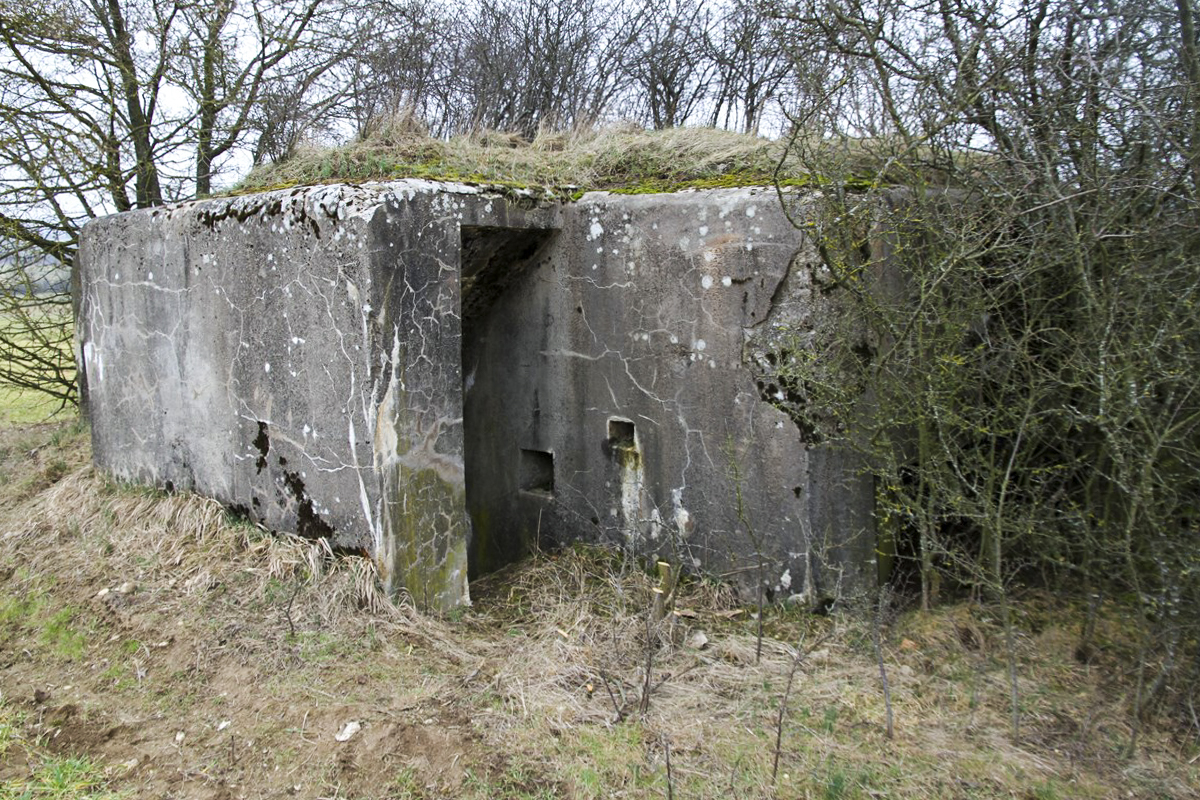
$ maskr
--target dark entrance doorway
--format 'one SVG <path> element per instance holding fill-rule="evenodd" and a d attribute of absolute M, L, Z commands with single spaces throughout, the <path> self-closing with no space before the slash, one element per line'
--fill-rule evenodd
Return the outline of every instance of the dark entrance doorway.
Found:
<path fill-rule="evenodd" d="M 461 277 L 464 462 L 466 505 L 473 526 L 468 552 L 469 577 L 473 579 L 515 561 L 536 547 L 542 513 L 555 500 L 555 455 L 539 424 L 542 406 L 553 399 L 542 396 L 540 368 L 545 322 L 536 305 L 536 287 L 547 247 L 556 230 L 465 226 L 461 228 Z"/>

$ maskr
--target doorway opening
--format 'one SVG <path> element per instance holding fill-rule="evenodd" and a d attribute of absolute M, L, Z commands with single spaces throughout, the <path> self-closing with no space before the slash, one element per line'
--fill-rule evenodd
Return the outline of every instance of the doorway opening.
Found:
<path fill-rule="evenodd" d="M 472 529 L 468 552 L 468 572 L 471 580 L 519 559 L 537 546 L 543 511 L 555 501 L 554 450 L 541 423 L 542 407 L 554 399 L 545 395 L 541 366 L 546 320 L 538 311 L 544 291 L 538 274 L 545 265 L 547 245 L 553 240 L 556 230 L 471 226 L 461 226 L 461 287 L 464 459 L 466 503 Z"/>

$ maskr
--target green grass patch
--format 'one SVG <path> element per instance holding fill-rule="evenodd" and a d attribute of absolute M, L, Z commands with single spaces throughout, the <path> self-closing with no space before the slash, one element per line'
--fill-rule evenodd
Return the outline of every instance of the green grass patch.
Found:
<path fill-rule="evenodd" d="M 74 323 L 70 304 L 5 296 L 0 298 L 0 425 L 8 426 L 49 421 L 74 412 L 74 403 L 64 404 L 61 399 L 29 386 L 44 384 L 53 390 L 62 391 L 75 381 L 73 342 Z"/>
<path fill-rule="evenodd" d="M 21 753 L 34 767 L 27 777 L 0 782 L 0 800 L 115 800 L 129 795 L 108 790 L 109 782 L 102 765 L 85 756 L 55 756 L 44 753 L 37 748 L 35 738 L 26 734 L 26 727 L 30 720 L 27 714 L 14 708 L 0 695 L 0 759 L 15 759 Z"/>
<path fill-rule="evenodd" d="M 0 784 L 0 800 L 115 800 L 129 795 L 108 790 L 108 781 L 101 766 L 89 758 L 77 756 L 59 757 L 48 756 L 43 759 L 28 779 L 11 781 Z"/>
<path fill-rule="evenodd" d="M 50 650 L 54 655 L 67 660 L 77 660 L 84 654 L 87 642 L 87 634 L 80 624 L 78 609 L 68 605 L 55 607 L 50 595 L 36 586 L 18 595 L 0 595 L 0 634 L 7 638 L 28 640 L 33 639 Z"/>

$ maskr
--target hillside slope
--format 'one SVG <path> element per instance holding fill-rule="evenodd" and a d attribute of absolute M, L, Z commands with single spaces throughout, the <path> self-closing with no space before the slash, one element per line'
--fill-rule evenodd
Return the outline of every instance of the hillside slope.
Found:
<path fill-rule="evenodd" d="M 368 561 L 335 557 L 320 543 L 273 535 L 230 517 L 212 501 L 112 484 L 91 469 L 86 429 L 69 424 L 0 428 L 0 797 L 282 798 L 919 797 L 952 798 L 1189 797 L 1200 791 L 1195 735 L 1163 718 L 1145 733 L 1132 760 L 1119 757 L 1128 740 L 1127 660 L 1117 608 L 1103 615 L 1097 655 L 1085 665 L 1072 658 L 1079 614 L 1035 595 L 1020 604 L 1021 735 L 1012 739 L 1001 635 L 988 608 L 966 604 L 888 617 L 881 644 L 895 713 L 895 739 L 884 737 L 885 708 L 867 615 L 848 609 L 822 618 L 788 607 L 769 610 L 759 663 L 752 617 L 721 584 L 685 583 L 667 623 L 648 627 L 654 582 L 643 570 L 609 553 L 580 550 L 538 557 L 471 587 L 476 607 L 450 619 L 423 619 L 379 596 Z M 780 731 L 780 706 L 797 663 Z"/>

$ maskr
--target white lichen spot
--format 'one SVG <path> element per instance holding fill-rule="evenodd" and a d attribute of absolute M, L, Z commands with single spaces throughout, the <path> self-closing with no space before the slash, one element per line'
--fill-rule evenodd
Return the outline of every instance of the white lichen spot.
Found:
<path fill-rule="evenodd" d="M 679 239 L 679 246 L 681 250 L 687 250 L 690 246 L 690 239 L 686 236 Z"/>
<path fill-rule="evenodd" d="M 753 244 L 748 242 L 746 245 L 746 251 L 749 252 L 753 251 Z"/>
<path fill-rule="evenodd" d="M 781 575 L 779 582 L 783 589 L 790 589 L 791 583 L 790 568 Z"/>
<path fill-rule="evenodd" d="M 712 277 L 708 275 L 704 275 L 701 280 L 702 288 L 706 290 L 709 289 L 713 286 L 713 281 Z"/>
<path fill-rule="evenodd" d="M 707 345 L 706 341 L 702 339 L 697 339 L 693 347 L 698 351 L 703 351 L 706 349 Z"/>
<path fill-rule="evenodd" d="M 598 255 L 604 253 L 604 248 L 602 247 L 598 247 L 597 249 L 596 247 L 596 252 Z"/>
<path fill-rule="evenodd" d="M 753 218 L 756 214 L 756 210 L 755 206 L 751 205 L 746 208 L 745 214 L 749 218 Z"/>
<path fill-rule="evenodd" d="M 723 276 L 721 282 L 724 287 L 730 287 L 732 284 L 732 278 L 729 276 Z"/>
<path fill-rule="evenodd" d="M 151 270 L 151 272 L 148 272 L 147 278 L 150 282 L 154 280 L 154 274 Z"/>
<path fill-rule="evenodd" d="M 707 236 L 709 229 L 707 225 L 699 226 L 698 232 L 700 236 Z"/>
<path fill-rule="evenodd" d="M 708 363 L 708 365 L 711 369 L 715 369 L 717 365 L 715 361 L 710 359 Z"/>
<path fill-rule="evenodd" d="M 672 334 L 669 336 L 669 340 L 671 344 L 678 344 L 679 340 L 677 335 Z"/>
<path fill-rule="evenodd" d="M 592 241 L 603 235 L 604 231 L 603 227 L 597 219 L 593 219 L 590 226 L 589 232 L 588 241 Z"/>
<path fill-rule="evenodd" d="M 270 363 L 264 363 L 264 369 L 265 373 L 270 373 L 271 369 L 271 367 Z"/>
<path fill-rule="evenodd" d="M 705 261 L 709 263 L 713 262 L 716 258 L 716 254 L 711 250 L 706 250 L 703 255 Z"/>

